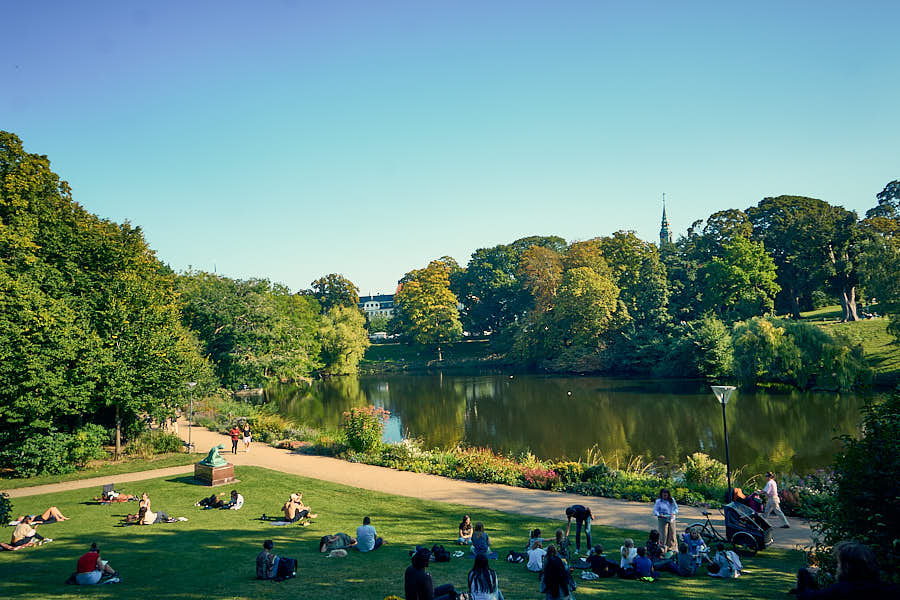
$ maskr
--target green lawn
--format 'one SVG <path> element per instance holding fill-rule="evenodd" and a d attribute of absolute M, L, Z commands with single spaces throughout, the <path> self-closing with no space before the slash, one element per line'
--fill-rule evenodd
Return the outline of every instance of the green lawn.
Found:
<path fill-rule="evenodd" d="M 38 528 L 43 534 L 55 538 L 54 543 L 17 552 L 0 552 L 0 576 L 5 596 L 23 599 L 135 597 L 139 598 L 382 599 L 389 594 L 403 595 L 402 574 L 409 563 L 408 550 L 416 544 L 444 543 L 453 551 L 456 526 L 464 511 L 484 522 L 495 548 L 504 556 L 509 549 L 521 550 L 530 528 L 552 531 L 560 522 L 418 500 L 362 490 L 253 467 L 237 467 L 238 489 L 247 497 L 243 511 L 202 511 L 192 505 L 210 489 L 190 484 L 186 478 L 166 478 L 121 485 L 125 492 L 149 491 L 154 509 L 189 518 L 188 522 L 147 526 L 116 527 L 120 517 L 137 503 L 104 507 L 85 504 L 100 488 L 15 499 L 16 513 L 38 512 L 50 504 L 58 505 L 73 520 Z M 613 579 L 579 583 L 578 598 L 784 598 L 803 559 L 801 552 L 769 549 L 744 563 L 751 572 L 738 580 L 721 580 L 703 576 L 687 579 L 666 575 L 653 584 Z M 352 534 L 366 513 L 389 545 L 365 556 L 354 551 L 345 559 L 326 559 L 316 551 L 319 536 L 341 530 Z M 93 588 L 64 585 L 65 578 L 74 570 L 76 559 L 94 540 L 100 545 L 103 557 L 120 571 L 124 583 Z M 298 578 L 280 583 L 255 581 L 254 559 L 265 538 L 273 539 L 278 554 L 299 559 Z M 309 527 L 276 527 L 255 519 L 263 512 L 275 513 L 282 499 L 298 488 L 320 517 Z M 522 566 L 493 560 L 505 596 L 511 600 L 539 597 L 537 577 Z M 436 584 L 450 582 L 461 589 L 472 560 L 464 558 L 430 567 Z M 642 542 L 647 534 L 617 530 L 595 525 L 594 540 L 616 549 L 627 534 Z"/>
<path fill-rule="evenodd" d="M 135 472 L 192 464 L 198 460 L 199 454 L 173 453 L 158 456 L 150 459 L 127 459 L 119 461 L 105 461 L 72 473 L 61 475 L 45 475 L 28 478 L 0 478 L 0 490 L 6 490 L 70 481 Z"/>

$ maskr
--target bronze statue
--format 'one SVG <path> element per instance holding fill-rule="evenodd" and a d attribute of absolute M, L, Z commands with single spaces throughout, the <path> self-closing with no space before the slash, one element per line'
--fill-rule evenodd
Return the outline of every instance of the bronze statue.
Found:
<path fill-rule="evenodd" d="M 210 450 L 206 457 L 200 461 L 200 464 L 215 467 L 226 466 L 227 462 L 219 453 L 219 449 L 224 449 L 224 445 L 220 444 L 210 449 Z"/>

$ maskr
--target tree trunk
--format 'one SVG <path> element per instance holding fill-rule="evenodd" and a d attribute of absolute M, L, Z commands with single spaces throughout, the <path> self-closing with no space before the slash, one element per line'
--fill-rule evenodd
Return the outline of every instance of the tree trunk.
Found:
<path fill-rule="evenodd" d="M 797 320 L 801 319 L 799 299 L 796 293 L 791 288 L 790 294 L 792 317 Z"/>
<path fill-rule="evenodd" d="M 115 447 L 115 459 L 118 460 L 121 454 L 121 424 L 120 417 L 119 408 L 120 407 L 116 406 L 116 416 L 115 420 L 116 424 Z"/>
<path fill-rule="evenodd" d="M 846 322 L 859 320 L 857 309 L 855 293 L 855 286 L 850 286 L 848 291 L 847 289 L 843 290 L 841 298 L 843 314 L 843 321 Z"/>
<path fill-rule="evenodd" d="M 437 348 L 438 362 L 442 362 L 442 353 L 441 348 L 439 345 Z"/>

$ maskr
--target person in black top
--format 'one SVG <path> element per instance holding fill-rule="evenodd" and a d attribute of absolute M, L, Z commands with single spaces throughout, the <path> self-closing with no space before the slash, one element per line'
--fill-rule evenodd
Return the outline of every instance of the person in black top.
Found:
<path fill-rule="evenodd" d="M 837 544 L 834 549 L 837 562 L 837 582 L 824 589 L 819 589 L 808 569 L 802 569 L 798 572 L 797 595 L 798 600 L 892 600 L 900 597 L 900 587 L 884 582 L 880 580 L 875 556 L 869 548 L 860 543 L 844 541 Z"/>
<path fill-rule="evenodd" d="M 565 564 L 559 556 L 555 547 L 552 543 L 547 549 L 546 561 L 543 576 L 543 586 L 547 599 L 568 599 L 570 596 L 568 571 Z"/>
<path fill-rule="evenodd" d="M 614 577 L 617 573 L 619 567 L 617 563 L 607 560 L 603 555 L 603 548 L 600 543 L 594 547 L 592 552 L 586 559 L 592 571 L 601 577 Z"/>
<path fill-rule="evenodd" d="M 431 553 L 427 548 L 418 546 L 411 559 L 411 565 L 406 570 L 404 576 L 404 591 L 406 600 L 457 600 L 458 596 L 452 584 L 446 584 L 434 589 L 432 577 L 427 571 Z"/>
<path fill-rule="evenodd" d="M 576 553 L 580 553 L 581 535 L 582 528 L 584 525 L 586 540 L 586 546 L 589 550 L 592 546 L 591 537 L 591 524 L 592 516 L 591 509 L 582 505 L 575 505 L 566 508 L 567 525 L 565 535 L 567 538 L 570 531 L 571 522 L 573 518 L 576 520 Z"/>

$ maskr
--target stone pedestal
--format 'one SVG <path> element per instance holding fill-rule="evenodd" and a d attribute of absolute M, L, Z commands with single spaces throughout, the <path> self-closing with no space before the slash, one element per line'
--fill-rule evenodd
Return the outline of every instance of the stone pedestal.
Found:
<path fill-rule="evenodd" d="M 216 486 L 229 483 L 233 483 L 237 481 L 234 474 L 234 465 L 228 462 L 225 466 L 213 467 L 200 463 L 196 463 L 194 470 L 194 478 L 197 483 L 208 486 Z"/>

